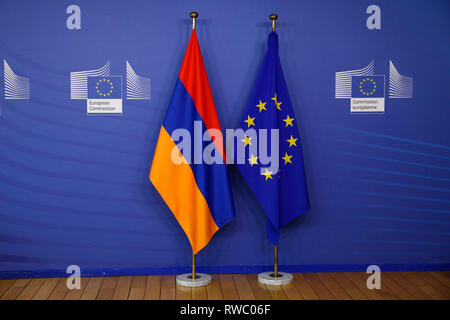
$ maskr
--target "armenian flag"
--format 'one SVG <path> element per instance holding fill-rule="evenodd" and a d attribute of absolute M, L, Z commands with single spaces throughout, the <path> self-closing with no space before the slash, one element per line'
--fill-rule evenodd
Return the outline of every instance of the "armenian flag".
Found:
<path fill-rule="evenodd" d="M 161 127 L 149 177 L 151 181 L 175 217 L 187 236 L 195 254 L 206 246 L 216 231 L 233 219 L 235 215 L 227 169 L 223 138 L 201 53 L 195 29 L 191 36 L 165 118 Z M 209 140 L 201 143 L 201 149 L 211 145 L 223 161 L 217 161 L 209 165 L 203 161 L 192 161 L 184 154 L 187 150 L 181 150 L 171 135 L 177 129 L 187 130 L 193 138 L 200 122 L 202 132 L 220 131 L 220 135 L 212 134 Z M 172 161 L 173 152 L 181 157 L 183 161 Z"/>

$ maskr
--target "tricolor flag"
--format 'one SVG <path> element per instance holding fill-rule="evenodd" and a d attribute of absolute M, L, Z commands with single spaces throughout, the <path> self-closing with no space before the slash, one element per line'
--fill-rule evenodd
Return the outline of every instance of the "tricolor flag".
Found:
<path fill-rule="evenodd" d="M 246 160 L 244 164 L 238 164 L 238 168 L 261 204 L 268 218 L 268 238 L 274 245 L 278 243 L 280 235 L 280 228 L 310 209 L 307 192 L 301 145 L 301 140 L 297 126 L 300 121 L 294 114 L 280 62 L 278 51 L 278 36 L 275 32 L 271 32 L 268 39 L 268 48 L 241 121 L 240 128 L 244 131 L 253 129 L 260 132 L 278 132 L 278 139 L 267 138 L 268 150 L 275 150 L 278 154 L 272 156 L 279 160 L 279 165 L 273 169 L 263 162 L 264 155 L 268 154 L 261 150 L 263 143 L 254 141 L 256 137 L 245 136 L 240 143 L 245 149 Z"/>
<path fill-rule="evenodd" d="M 234 218 L 235 215 L 225 158 L 224 146 L 219 122 L 204 65 L 195 29 L 194 29 L 186 51 L 184 59 L 166 115 L 161 127 L 149 177 L 151 181 L 174 215 L 189 239 L 194 254 L 206 246 L 216 231 Z M 193 145 L 195 162 L 191 158 L 190 151 L 179 147 L 177 133 L 172 135 L 177 128 L 189 133 L 192 138 L 188 143 L 181 141 L 186 145 Z M 202 149 L 214 154 L 221 160 L 210 164 L 204 163 Z M 194 137 L 200 133 L 205 133 L 200 138 L 200 144 Z M 175 161 L 178 156 L 182 161 Z"/>

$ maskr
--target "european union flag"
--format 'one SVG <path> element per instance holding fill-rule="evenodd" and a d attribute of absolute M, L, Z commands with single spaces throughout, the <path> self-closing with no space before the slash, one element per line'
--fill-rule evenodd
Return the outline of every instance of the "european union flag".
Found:
<path fill-rule="evenodd" d="M 384 75 L 373 75 L 371 76 L 352 76 L 352 98 L 384 98 Z"/>
<path fill-rule="evenodd" d="M 122 85 L 120 76 L 107 76 L 101 77 L 97 76 L 87 77 L 88 95 L 88 99 L 122 99 Z"/>
<path fill-rule="evenodd" d="M 294 219 L 308 211 L 310 207 L 307 192 L 300 137 L 297 125 L 298 120 L 293 111 L 278 54 L 278 36 L 275 32 L 271 32 L 268 39 L 268 48 L 242 119 L 239 126 L 243 130 L 254 129 L 258 132 L 269 132 L 273 130 L 278 130 L 278 140 L 265 139 L 270 142 L 269 148 L 277 152 L 276 156 L 279 161 L 277 170 L 263 162 L 264 155 L 261 151 L 264 146 L 261 142 L 261 138 L 256 148 L 256 141 L 246 133 L 240 147 L 245 147 L 245 163 L 237 165 L 240 171 L 261 204 L 268 218 L 268 238 L 274 244 L 279 243 L 280 229 Z M 278 144 L 278 148 L 274 148 L 274 144 Z M 258 149 L 257 155 L 253 152 Z"/>

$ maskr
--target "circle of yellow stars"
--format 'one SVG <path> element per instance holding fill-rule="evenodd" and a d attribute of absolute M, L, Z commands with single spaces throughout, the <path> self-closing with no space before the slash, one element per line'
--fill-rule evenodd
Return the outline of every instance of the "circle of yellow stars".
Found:
<path fill-rule="evenodd" d="M 368 96 L 373 95 L 373 94 L 376 90 L 376 83 L 373 79 L 369 78 L 364 78 L 359 84 L 359 88 L 361 93 Z M 363 85 L 367 82 L 372 84 L 372 91 L 370 91 L 366 92 L 363 88 Z"/>
<path fill-rule="evenodd" d="M 103 79 L 98 80 L 96 84 L 96 91 L 100 96 L 104 96 L 105 97 L 110 96 L 113 91 L 114 87 L 112 82 L 108 79 L 103 78 Z M 107 89 L 106 91 L 108 92 L 101 92 L 99 88 L 99 86 L 103 83 L 107 83 L 105 84 L 109 85 L 109 93 Z"/>
<path fill-rule="evenodd" d="M 276 109 L 281 111 L 282 102 L 278 100 L 277 93 L 270 99 L 274 101 L 274 105 Z M 295 119 L 288 114 L 285 119 L 281 119 L 285 122 L 285 129 L 289 126 L 293 127 L 293 122 Z M 250 128 L 251 126 L 255 126 L 255 117 L 251 117 L 250 115 L 247 115 L 247 119 L 243 121 L 247 124 L 247 128 Z M 257 106 L 259 113 L 267 110 L 266 103 L 259 99 L 259 103 L 255 105 Z M 294 138 L 292 134 L 290 138 L 285 141 L 289 143 L 289 148 L 293 147 L 297 147 L 297 142 L 298 138 Z M 252 165 L 258 165 L 258 157 L 252 154 L 251 154 L 250 158 L 247 159 L 251 167 Z M 265 181 L 272 180 L 273 172 L 265 168 L 265 172 L 261 174 L 265 177 Z M 292 159 L 293 155 L 289 155 L 286 151 L 285 154 L 281 159 L 285 160 L 284 161 L 284 165 L 291 163 L 292 165 Z M 244 147 L 247 147 L 248 145 L 252 145 L 252 137 L 245 136 L 241 141 L 244 143 Z M 363 86 L 360 84 L 360 88 Z M 368 78 L 367 78 L 369 80 L 373 80 Z"/>

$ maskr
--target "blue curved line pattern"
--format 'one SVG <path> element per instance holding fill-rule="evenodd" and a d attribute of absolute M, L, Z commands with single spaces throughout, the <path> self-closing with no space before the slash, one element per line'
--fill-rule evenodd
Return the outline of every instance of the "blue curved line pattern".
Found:
<path fill-rule="evenodd" d="M 3 183 L 17 187 L 26 190 L 32 191 L 39 194 L 45 194 L 71 198 L 88 199 L 116 202 L 141 203 L 159 203 L 159 200 L 147 200 L 135 198 L 125 198 L 116 196 L 112 197 L 95 195 L 84 193 L 78 192 L 57 190 L 40 186 L 35 186 L 28 183 L 22 182 L 0 172 L 0 177 Z"/>
<path fill-rule="evenodd" d="M 165 236 L 174 235 L 168 232 L 163 232 L 159 230 L 144 231 L 136 230 L 132 230 L 112 228 L 106 228 L 89 226 L 83 225 L 75 226 L 77 225 L 69 225 L 50 223 L 41 221 L 41 217 L 37 216 L 38 219 L 30 220 L 20 219 L 0 213 L 0 220 L 7 223 L 23 226 L 39 229 L 47 230 L 51 229 L 78 232 L 96 232 L 116 234 L 133 235 L 145 236 L 154 235 Z"/>
<path fill-rule="evenodd" d="M 79 165 L 90 165 L 102 167 L 109 166 L 113 166 L 117 168 L 128 170 L 136 172 L 143 172 L 148 171 L 147 168 L 125 165 L 121 163 L 107 162 L 100 161 L 93 159 L 79 158 L 66 156 L 59 154 L 47 152 L 41 150 L 37 150 L 23 146 L 1 135 L 0 136 L 0 140 L 2 144 L 23 153 L 30 155 L 34 155 L 47 158 L 49 159 L 65 161 L 75 163 Z"/>
<path fill-rule="evenodd" d="M 340 216 L 350 217 L 351 218 L 358 219 L 375 220 L 390 221 L 405 222 L 409 222 L 423 224 L 431 224 L 446 225 L 450 225 L 450 221 L 442 221 L 442 219 L 438 220 L 423 219 L 401 218 L 397 218 L 381 216 L 375 216 L 365 215 L 357 214 L 359 215 L 346 214 L 342 214 L 341 212 Z"/>
<path fill-rule="evenodd" d="M 74 125 L 70 123 L 47 119 L 25 111 L 16 104 L 10 104 L 14 108 L 10 108 L 9 111 L 17 114 L 23 117 L 31 119 L 37 122 L 49 124 L 60 127 L 65 128 L 70 128 L 75 129 L 81 131 L 85 131 L 104 134 L 110 136 L 116 136 L 122 138 L 128 138 L 132 139 L 145 141 L 156 140 L 156 136 L 152 136 L 148 138 L 141 136 L 128 133 L 119 133 L 116 131 L 94 128 L 83 126 Z"/>
<path fill-rule="evenodd" d="M 360 166 L 351 165 L 343 164 L 339 164 L 328 162 L 322 162 L 322 163 L 333 166 L 346 168 L 364 171 L 366 171 L 378 173 L 384 173 L 392 175 L 398 175 L 403 176 L 434 180 L 450 182 L 450 178 L 447 178 L 432 176 L 417 174 L 389 170 L 372 168 Z"/>
<path fill-rule="evenodd" d="M 140 184 L 122 181 L 119 181 L 102 178 L 82 176 L 78 175 L 74 175 L 65 173 L 58 173 L 29 166 L 22 164 L 0 154 L 0 158 L 1 164 L 4 164 L 12 168 L 18 169 L 22 172 L 26 172 L 32 174 L 50 178 L 65 179 L 79 181 L 83 181 L 96 183 L 100 183 L 110 185 L 121 185 L 135 188 L 142 187 Z"/>
<path fill-rule="evenodd" d="M 416 162 L 403 160 L 393 159 L 377 156 L 371 156 L 352 152 L 340 151 L 328 149 L 323 148 L 325 149 L 321 149 L 322 151 L 327 152 L 333 152 L 333 153 L 346 155 L 370 159 L 379 160 L 391 162 L 407 164 L 417 166 L 428 168 L 445 170 L 450 172 L 450 168 L 447 167 L 437 166 L 429 164 L 424 164 Z"/>
<path fill-rule="evenodd" d="M 410 207 L 391 205 L 384 205 L 367 203 L 347 202 L 334 201 L 334 203 L 345 206 L 366 207 L 372 208 L 387 209 L 403 211 L 421 212 L 426 213 L 427 213 L 450 214 L 450 210 L 432 209 L 426 208 Z"/>
<path fill-rule="evenodd" d="M 77 216 L 81 215 L 92 216 L 101 216 L 108 217 L 141 219 L 147 220 L 152 216 L 144 215 L 132 214 L 128 212 L 99 211 L 83 208 L 84 209 L 79 209 L 67 207 L 62 207 L 47 205 L 15 198 L 4 194 L 0 192 L 0 200 L 11 205 L 35 211 L 40 210 L 48 212 L 73 214 Z"/>
<path fill-rule="evenodd" d="M 93 33 L 72 31 L 48 34 L 45 44 L 27 40 L 41 38 L 43 30 L 32 26 L 55 20 L 58 10 L 54 8 L 35 15 L 29 10 L 22 11 L 23 17 L 11 16 L 7 22 L 11 27 L 0 41 L 0 199 L 0 274 L 3 278 L 20 273 L 38 276 L 50 271 L 64 277 L 67 264 L 79 264 L 85 272 L 147 272 L 151 274 L 163 270 L 188 268 L 189 244 L 182 230 L 161 197 L 148 179 L 155 145 L 173 85 L 171 76 L 176 77 L 176 64 L 182 60 L 180 46 L 171 41 L 158 41 L 158 48 L 137 43 L 116 43 L 117 36 L 129 34 L 131 25 L 104 25 Z M 308 63 L 305 70 L 308 80 L 298 78 L 290 84 L 296 87 L 297 121 L 303 113 L 303 133 L 297 142 L 303 144 L 311 205 L 311 213 L 285 228 L 286 252 L 295 253 L 300 244 L 300 254 L 288 254 L 290 266 L 301 268 L 362 268 L 368 264 L 395 265 L 412 268 L 427 264 L 450 266 L 450 139 L 446 136 L 444 98 L 446 82 L 438 77 L 427 78 L 429 71 L 425 64 L 416 68 L 414 78 L 399 74 L 411 69 L 414 62 L 409 55 L 385 61 L 386 85 L 386 98 L 404 98 L 413 97 L 413 79 L 421 79 L 421 95 L 401 102 L 388 99 L 386 103 L 396 104 L 389 114 L 350 119 L 346 110 L 319 108 L 332 100 L 351 98 L 351 77 L 376 75 L 375 61 L 370 57 L 348 65 L 352 57 L 332 57 L 326 60 L 326 52 L 319 49 L 324 74 Z M 229 268 L 221 264 L 263 265 L 260 241 L 265 239 L 265 221 L 260 208 L 234 167 L 230 166 L 233 191 L 240 211 L 240 220 L 219 234 L 202 255 L 211 267 Z M 109 115 L 87 116 L 86 107 L 88 76 L 108 77 L 115 74 L 123 78 L 121 99 L 124 113 L 119 117 Z M 231 81 L 227 93 L 217 96 L 218 113 L 225 117 L 223 125 L 231 125 L 246 89 Z M 111 17 L 137 16 L 147 29 L 153 22 L 145 20 L 143 9 L 123 3 L 110 10 Z M 13 88 L 26 89 L 17 79 L 28 80 L 28 100 L 4 99 L 5 87 L 12 96 Z M 212 89 L 222 88 L 220 80 L 224 65 L 211 70 Z M 11 0 L 0 15 L 5 20 L 7 14 L 20 10 L 20 5 Z M 98 37 L 104 29 L 110 32 L 101 41 L 102 50 L 98 51 Z M 373 58 L 384 57 L 383 48 L 373 48 Z M 339 50 L 356 44 L 340 38 Z M 429 37 L 427 44 L 439 45 L 437 37 Z M 170 53 L 163 59 L 154 59 L 161 52 Z M 422 58 L 429 62 L 428 53 L 437 48 L 431 47 Z M 232 78 L 232 72 L 225 72 L 225 82 Z M 91 9 L 101 10 L 102 5 L 96 2 Z M 434 16 L 427 19 L 430 31 Z M 423 109 L 428 102 L 433 110 Z M 298 42 L 290 49 L 299 50 Z M 235 252 L 240 243 L 242 253 Z M 239 61 L 238 66 L 244 66 L 246 61 Z M 440 59 L 444 52 L 436 50 Z M 302 57 L 312 58 L 310 52 Z"/>
<path fill-rule="evenodd" d="M 433 187 L 423 186 L 410 184 L 393 182 L 386 181 L 382 181 L 371 179 L 362 178 L 342 177 L 336 177 L 339 179 L 350 181 L 361 182 L 365 182 L 375 184 L 377 184 L 395 186 L 410 188 L 421 190 L 439 191 L 442 192 L 450 192 L 450 189 Z"/>
<path fill-rule="evenodd" d="M 27 255 L 27 256 L 16 255 L 6 254 L 1 254 L 0 252 L 0 261 L 6 262 L 27 263 L 45 263 L 54 262 L 58 261 L 54 259 L 49 259 L 41 257 L 35 257 Z"/>
<path fill-rule="evenodd" d="M 418 155 L 435 158 L 439 159 L 450 160 L 450 157 L 446 156 L 438 155 L 430 153 L 421 152 L 417 151 L 409 150 L 401 148 L 385 146 L 378 145 L 371 143 L 365 143 L 349 140 L 342 139 L 338 138 L 328 137 L 326 138 L 324 138 L 324 139 L 337 142 L 342 142 L 342 143 L 358 145 L 370 147 L 380 149 L 393 151 Z M 318 137 L 319 139 L 323 137 Z"/>
<path fill-rule="evenodd" d="M 406 244 L 410 245 L 410 244 L 414 245 L 425 246 L 439 246 L 450 247 L 450 243 L 448 242 L 430 242 L 426 241 L 422 242 L 422 241 L 407 240 L 403 241 L 399 240 L 371 240 L 361 239 L 363 240 L 359 240 L 359 242 L 364 243 L 375 243 L 396 244 Z"/>
<path fill-rule="evenodd" d="M 376 261 L 381 258 L 385 258 L 390 255 L 395 257 L 396 256 L 419 257 L 421 256 L 437 258 L 436 257 L 446 258 L 450 257 L 450 255 L 435 254 L 427 252 L 419 252 L 391 250 L 383 250 L 379 251 L 372 248 L 369 250 L 355 250 L 345 251 L 336 249 L 333 251 L 321 250 L 317 251 L 324 255 L 337 254 L 355 255 L 359 257 L 364 256 L 369 256 Z M 345 245 L 347 249 L 350 244 L 351 246 L 351 242 L 345 241 L 337 241 L 337 243 Z M 378 255 L 381 257 L 373 257 L 373 255 Z"/>
<path fill-rule="evenodd" d="M 96 243 L 77 243 L 61 241 L 33 240 L 20 237 L 11 237 L 0 235 L 0 242 L 6 242 L 17 245 L 22 245 L 34 247 L 50 246 L 63 247 L 68 247 L 80 249 L 91 249 L 114 250 L 124 250 L 128 251 L 141 250 L 160 251 L 167 250 L 170 248 L 164 248 L 153 246 L 125 246 L 120 244 L 110 245 L 103 245 Z M 182 249 L 176 249 L 177 252 Z M 174 250 L 171 247 L 170 250 Z"/>
<path fill-rule="evenodd" d="M 3 126 L 11 129 L 24 135 L 32 138 L 37 139 L 48 141 L 52 141 L 66 145 L 70 145 L 78 147 L 84 147 L 96 150 L 103 150 L 110 151 L 122 154 L 132 155 L 138 157 L 144 157 L 148 158 L 148 152 L 136 152 L 136 151 L 117 148 L 102 145 L 102 146 L 94 144 L 88 143 L 59 138 L 54 136 L 47 135 L 39 133 L 23 128 L 16 124 L 4 119 L 3 122 Z"/>
<path fill-rule="evenodd" d="M 416 200 L 433 202 L 446 203 L 450 203 L 450 200 L 444 199 L 439 199 L 423 197 L 413 196 L 401 195 L 389 193 L 369 192 L 371 191 L 362 192 L 364 191 L 347 190 L 341 189 L 340 191 L 342 192 L 356 194 L 364 195 L 377 196 L 392 198 L 393 198 Z"/>
<path fill-rule="evenodd" d="M 320 126 L 327 127 L 354 133 L 359 133 L 371 136 L 379 137 L 393 140 L 411 143 L 415 144 L 422 145 L 439 148 L 443 149 L 450 150 L 450 146 L 417 140 L 401 137 L 384 134 L 370 131 L 345 127 L 329 124 L 320 124 Z"/>
<path fill-rule="evenodd" d="M 33 102 L 45 107 L 51 107 L 59 110 L 66 111 L 79 114 L 82 113 L 80 110 L 79 106 L 69 107 L 48 101 L 38 98 L 33 98 Z M 160 125 L 160 121 L 156 119 L 153 116 L 150 120 L 152 121 L 147 121 L 127 116 L 125 117 L 109 117 L 108 119 L 112 121 L 128 122 L 128 121 L 142 124 L 146 126 L 154 124 L 155 125 Z M 159 131 L 159 126 L 158 129 Z"/>
<path fill-rule="evenodd" d="M 416 234 L 435 235 L 439 235 L 450 236 L 450 232 L 423 231 L 394 228 L 389 228 L 367 227 L 350 227 L 338 226 L 326 225 L 328 226 L 324 226 L 324 228 L 334 229 L 347 230 L 357 230 L 366 231 L 371 232 L 369 231 L 378 232 L 376 231 L 383 232 L 390 232 L 409 233 Z"/>
<path fill-rule="evenodd" d="M 30 59 L 23 56 L 23 55 L 19 54 L 15 51 L 9 47 L 1 40 L 0 41 L 0 48 L 10 56 L 23 64 L 29 66 L 38 70 L 44 71 L 48 73 L 57 75 L 62 76 L 66 76 L 67 72 L 55 69 L 51 67 L 45 66 Z"/>

